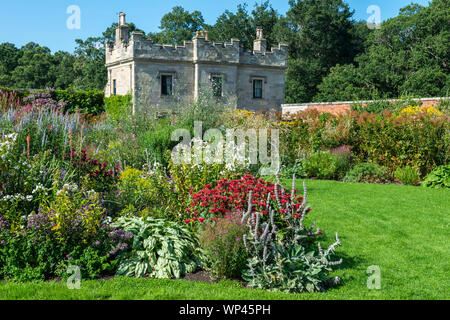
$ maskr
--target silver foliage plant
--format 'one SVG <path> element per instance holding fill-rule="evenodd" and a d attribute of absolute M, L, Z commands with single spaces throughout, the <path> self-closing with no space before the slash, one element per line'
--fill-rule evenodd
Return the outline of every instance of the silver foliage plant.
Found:
<path fill-rule="evenodd" d="M 316 251 L 311 244 L 314 237 L 321 234 L 319 228 L 315 230 L 315 222 L 309 229 L 304 224 L 304 218 L 311 209 L 307 204 L 307 193 L 306 184 L 303 182 L 304 194 L 302 205 L 295 207 L 295 174 L 292 183 L 291 200 L 282 206 L 280 198 L 285 192 L 279 181 L 278 176 L 275 191 L 276 206 L 268 205 L 269 218 L 267 222 L 261 223 L 261 214 L 252 212 L 252 195 L 250 191 L 248 211 L 244 214 L 242 221 L 247 224 L 249 232 L 243 237 L 245 247 L 250 256 L 247 269 L 243 273 L 243 278 L 248 282 L 248 287 L 271 290 L 276 290 L 293 293 L 325 291 L 330 286 L 337 285 L 340 281 L 339 277 L 329 278 L 328 274 L 332 267 L 341 264 L 342 260 L 331 262 L 330 257 L 341 244 L 337 232 L 335 242 L 325 250 L 319 244 Z M 275 215 L 279 215 L 287 227 L 279 229 L 274 220 Z M 280 214 L 279 209 L 287 209 L 285 214 Z"/>

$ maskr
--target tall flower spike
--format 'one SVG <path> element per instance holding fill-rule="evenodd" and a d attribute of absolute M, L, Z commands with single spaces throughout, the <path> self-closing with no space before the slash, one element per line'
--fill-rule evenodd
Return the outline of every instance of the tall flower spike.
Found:
<path fill-rule="evenodd" d="M 307 189 L 306 184 L 307 183 L 303 182 L 303 186 L 304 192 L 303 200 L 301 206 L 301 208 L 302 210 L 306 208 L 305 207 L 307 202 Z"/>
<path fill-rule="evenodd" d="M 260 217 L 259 212 L 256 217 L 256 221 L 254 233 L 255 240 L 260 240 L 258 239 L 258 235 L 259 227 Z"/>
<path fill-rule="evenodd" d="M 279 191 L 278 190 L 279 185 L 280 184 L 276 183 L 274 188 L 275 192 L 276 200 L 277 204 L 279 207 L 280 208 L 282 207 L 279 195 Z"/>
<path fill-rule="evenodd" d="M 291 197 L 291 202 L 293 203 L 295 200 L 295 189 L 296 177 L 294 173 L 293 176 L 292 182 Z"/>
<path fill-rule="evenodd" d="M 247 211 L 242 218 L 241 222 L 244 223 L 248 218 L 251 214 L 252 208 L 252 191 L 250 191 L 249 194 L 248 209 Z"/>

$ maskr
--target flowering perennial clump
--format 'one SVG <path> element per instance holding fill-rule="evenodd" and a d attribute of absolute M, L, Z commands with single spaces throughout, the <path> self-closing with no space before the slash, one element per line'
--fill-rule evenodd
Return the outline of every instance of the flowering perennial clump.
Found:
<path fill-rule="evenodd" d="M 89 158 L 86 150 L 81 150 L 80 154 L 73 152 L 69 154 L 63 154 L 64 158 L 69 161 L 72 167 L 74 167 L 75 171 L 77 175 L 78 181 L 86 176 L 95 183 L 89 186 L 96 190 L 94 191 L 102 192 L 107 190 L 111 185 L 115 185 L 118 181 L 119 177 L 119 165 L 115 165 L 113 169 L 110 169 L 107 162 L 92 158 Z"/>
<path fill-rule="evenodd" d="M 210 185 L 206 185 L 205 188 L 192 195 L 192 201 L 188 210 L 192 217 L 184 221 L 188 223 L 197 221 L 202 222 L 206 219 L 210 219 L 214 220 L 222 216 L 231 211 L 244 211 L 248 204 L 248 194 L 252 191 L 252 208 L 253 212 L 259 212 L 264 216 L 268 215 L 270 206 L 277 206 L 281 215 L 287 214 L 286 204 L 288 204 L 294 208 L 299 209 L 303 201 L 303 197 L 297 195 L 294 185 L 290 193 L 286 192 L 279 184 L 274 184 L 261 178 L 257 178 L 247 174 L 240 179 L 234 180 L 221 179 L 215 188 Z M 297 213 L 296 217 L 300 217 Z"/>

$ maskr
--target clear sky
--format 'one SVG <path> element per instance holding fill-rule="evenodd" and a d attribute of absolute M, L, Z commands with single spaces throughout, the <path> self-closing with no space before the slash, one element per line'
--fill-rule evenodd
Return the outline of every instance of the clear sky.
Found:
<path fill-rule="evenodd" d="M 213 24 L 218 16 L 227 9 L 234 11 L 239 3 L 248 3 L 250 8 L 257 2 L 262 0 L 160 0 L 0 0 L 0 42 L 10 42 L 19 47 L 32 41 L 48 47 L 54 52 L 60 50 L 73 52 L 75 45 L 75 39 L 84 39 L 90 36 L 100 36 L 102 32 L 116 20 L 118 12 L 127 12 L 127 21 L 132 21 L 140 28 L 147 32 L 158 32 L 161 17 L 175 6 L 180 5 L 190 11 L 197 10 L 201 11 L 207 23 Z M 355 12 L 355 20 L 367 20 L 371 14 L 367 14 L 367 8 L 372 5 L 376 5 L 380 8 L 381 20 L 385 20 L 398 14 L 399 9 L 412 2 L 427 5 L 430 0 L 345 0 Z M 80 10 L 80 28 L 67 28 L 67 20 L 72 15 L 67 13 L 67 8 L 72 5 L 78 6 Z M 271 5 L 283 15 L 289 8 L 288 0 L 271 0 Z"/>

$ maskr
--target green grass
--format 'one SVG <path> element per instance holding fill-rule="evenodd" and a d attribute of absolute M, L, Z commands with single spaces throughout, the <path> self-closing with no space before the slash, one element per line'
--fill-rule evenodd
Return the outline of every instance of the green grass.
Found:
<path fill-rule="evenodd" d="M 318 226 L 325 232 L 324 243 L 331 243 L 334 237 L 334 232 L 338 232 L 343 246 L 336 251 L 344 260 L 344 264 L 331 274 L 342 277 L 342 284 L 326 293 L 300 294 L 294 295 L 241 288 L 238 282 L 225 281 L 215 284 L 197 283 L 180 280 L 159 280 L 120 278 L 104 281 L 83 281 L 81 290 L 68 290 L 65 284 L 56 282 L 36 283 L 18 283 L 0 282 L 0 299 L 200 299 L 450 299 L 449 265 L 450 255 L 449 238 L 450 191 L 394 185 L 376 185 L 343 183 L 328 181 L 307 181 L 309 202 L 313 209 L 309 215 L 309 222 L 316 221 Z M 368 276 L 366 269 L 373 265 L 379 266 L 381 271 L 381 290 L 369 290 L 366 284 Z M 301 181 L 296 188 L 301 191 Z"/>

